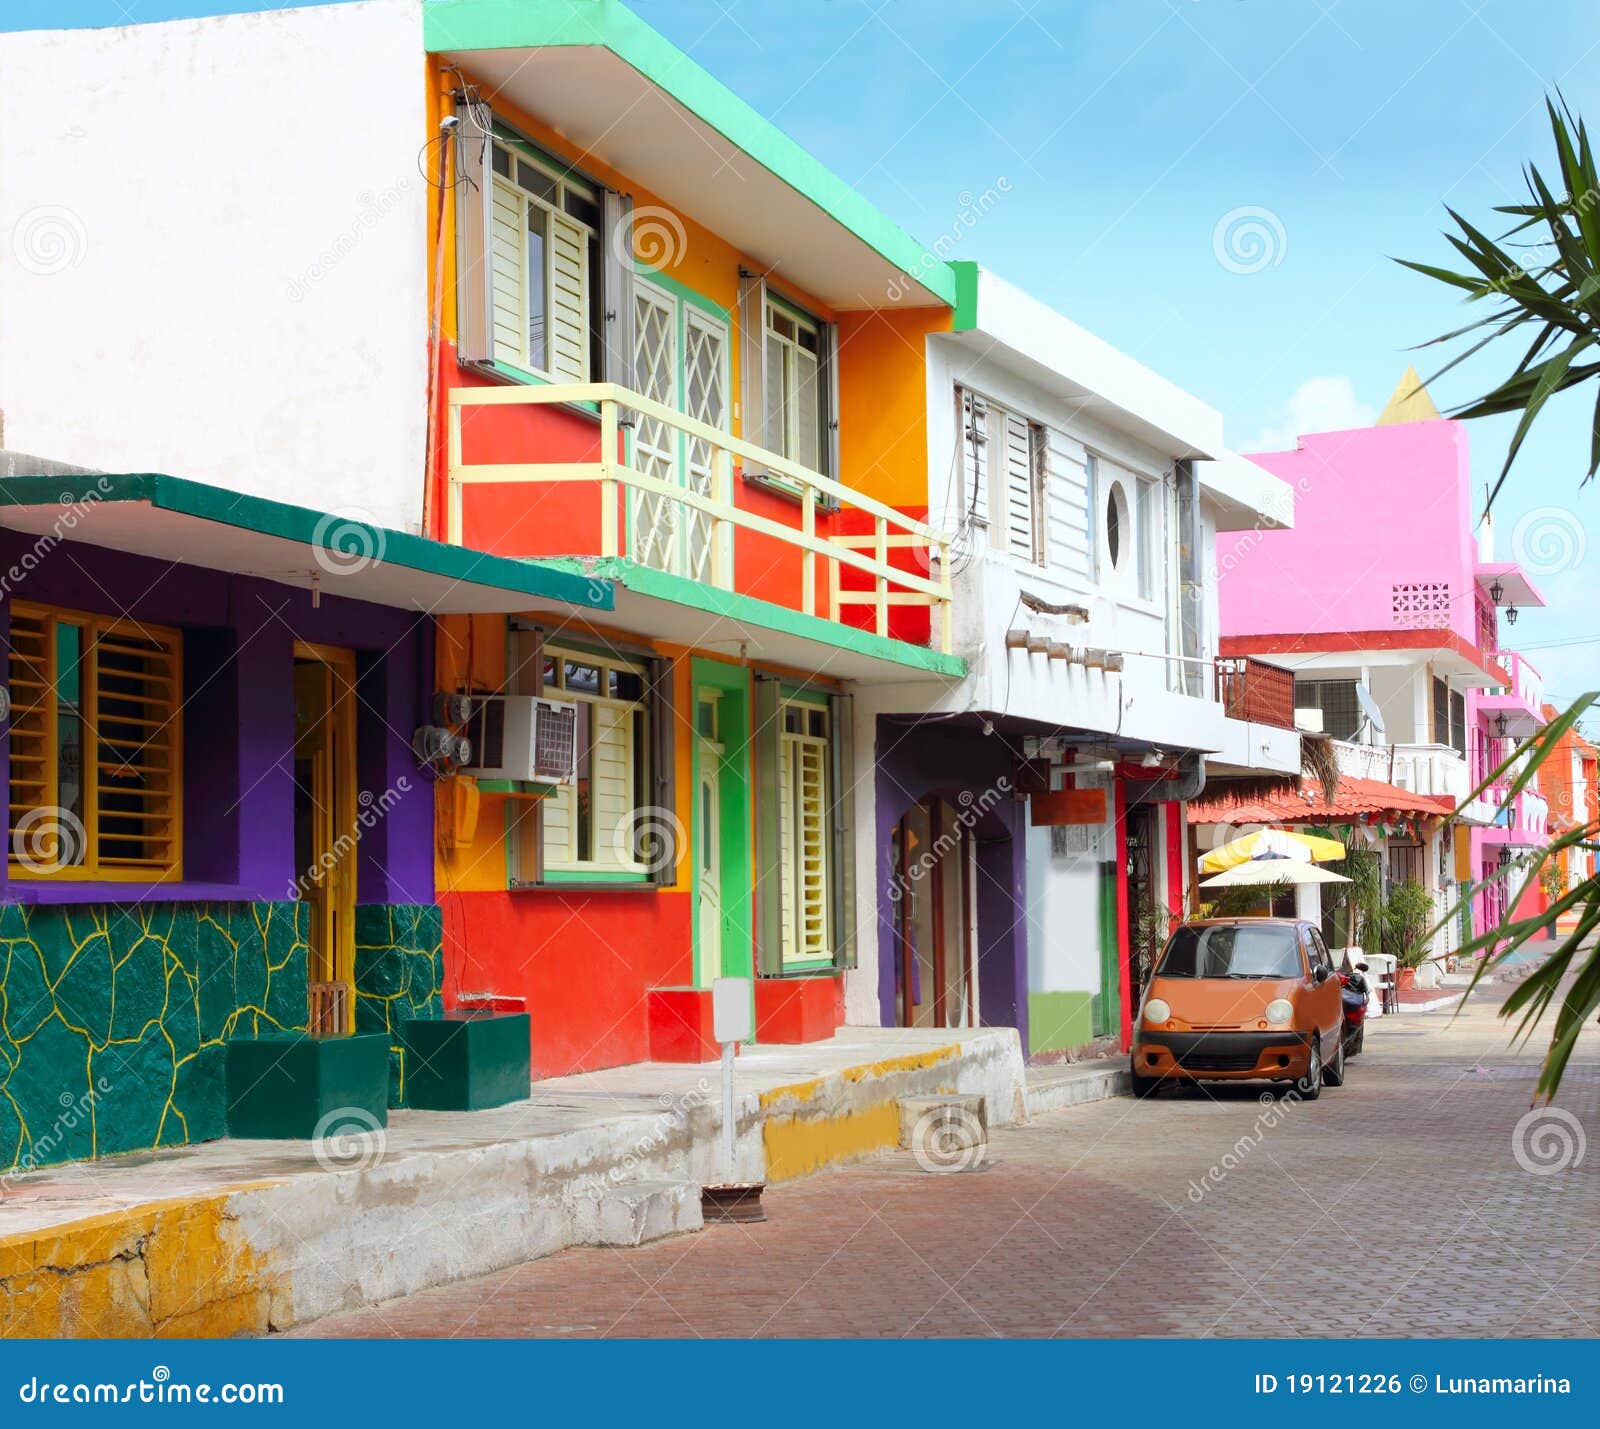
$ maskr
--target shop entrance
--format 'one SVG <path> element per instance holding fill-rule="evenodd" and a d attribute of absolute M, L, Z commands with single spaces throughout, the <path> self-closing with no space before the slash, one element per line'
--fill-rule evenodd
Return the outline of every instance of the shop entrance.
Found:
<path fill-rule="evenodd" d="M 978 986 L 975 955 L 976 933 L 973 898 L 977 843 L 967 823 L 947 801 L 933 796 L 913 807 L 894 829 L 893 844 L 897 970 L 896 1005 L 898 1026 L 951 1028 L 978 1026 Z"/>
<path fill-rule="evenodd" d="M 312 1036 L 340 1036 L 354 1031 L 354 921 L 356 898 L 355 658 L 351 650 L 295 642 L 294 655 L 295 738 L 294 755 L 294 836 L 297 897 L 310 906 L 308 1027 Z"/>

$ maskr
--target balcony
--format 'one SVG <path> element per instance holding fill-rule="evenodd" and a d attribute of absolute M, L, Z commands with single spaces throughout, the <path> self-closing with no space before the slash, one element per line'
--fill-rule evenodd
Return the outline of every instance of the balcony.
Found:
<path fill-rule="evenodd" d="M 832 622 L 951 651 L 951 580 L 948 536 L 885 503 L 615 383 L 455 388 L 449 391 L 446 532 L 450 544 L 463 544 L 467 522 L 466 495 L 470 489 L 513 485 L 539 488 L 539 496 L 520 504 L 516 554 L 536 558 L 586 556 L 616 558 L 726 591 L 786 606 Z M 547 428 L 497 422 L 491 414 L 509 409 L 558 415 L 566 422 Z M 767 473 L 760 483 L 739 478 L 735 467 Z"/>
<path fill-rule="evenodd" d="M 1459 806 L 1474 786 L 1467 761 L 1450 746 L 1433 744 L 1359 744 L 1347 741 L 1336 741 L 1334 747 L 1340 772 L 1351 777 L 1387 783 L 1419 795 L 1450 798 Z M 1485 809 L 1485 822 L 1492 811 Z"/>
<path fill-rule="evenodd" d="M 1525 788 L 1513 796 L 1507 782 L 1489 786 L 1485 794 L 1496 812 L 1491 822 L 1497 828 L 1505 831 L 1504 843 L 1519 845 L 1540 845 L 1548 841 L 1549 804 L 1538 790 Z"/>
<path fill-rule="evenodd" d="M 1478 696 L 1476 706 L 1478 713 L 1487 718 L 1489 731 L 1494 737 L 1520 740 L 1536 733 L 1547 723 L 1543 712 L 1544 696 L 1542 676 L 1525 658 L 1515 652 L 1501 651 L 1496 660 L 1509 676 L 1509 683 L 1497 691 L 1487 692 Z"/>
<path fill-rule="evenodd" d="M 1227 717 L 1292 730 L 1296 729 L 1294 714 L 1294 679 L 1291 672 L 1247 656 L 1217 658 L 1215 665 L 1215 698 L 1222 706 Z"/>

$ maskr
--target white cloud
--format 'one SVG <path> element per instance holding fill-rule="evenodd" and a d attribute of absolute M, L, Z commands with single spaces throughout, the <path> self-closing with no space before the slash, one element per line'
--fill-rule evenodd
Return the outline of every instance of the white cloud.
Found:
<path fill-rule="evenodd" d="M 1319 376 L 1307 380 L 1295 391 L 1273 419 L 1251 440 L 1238 449 L 1247 452 L 1262 452 L 1294 449 L 1301 434 L 1345 430 L 1373 425 L 1377 412 L 1358 398 L 1349 376 Z"/>

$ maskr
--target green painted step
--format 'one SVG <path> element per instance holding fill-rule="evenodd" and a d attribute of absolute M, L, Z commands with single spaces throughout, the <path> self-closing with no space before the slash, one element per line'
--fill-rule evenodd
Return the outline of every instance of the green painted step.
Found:
<path fill-rule="evenodd" d="M 226 1083 L 228 1135 L 242 1138 L 313 1140 L 318 1137 L 386 1127 L 389 1084 L 389 1040 L 379 1033 L 320 1038 L 299 1034 L 268 1035 L 253 1039 L 232 1039 L 227 1045 Z"/>
<path fill-rule="evenodd" d="M 528 1014 L 457 1013 L 441 1018 L 408 1019 L 401 1022 L 401 1038 L 405 1056 L 407 1105 L 412 1108 L 432 1110 L 480 1110 L 526 1099 L 530 1093 L 530 1019 Z"/>

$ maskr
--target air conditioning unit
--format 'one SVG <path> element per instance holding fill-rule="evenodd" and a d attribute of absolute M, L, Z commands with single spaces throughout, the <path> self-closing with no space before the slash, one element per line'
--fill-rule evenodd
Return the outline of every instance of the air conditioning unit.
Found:
<path fill-rule="evenodd" d="M 476 698 L 470 727 L 473 752 L 479 763 L 463 770 L 481 779 L 530 781 L 549 784 L 569 784 L 576 778 L 578 704 L 531 696 Z"/>

